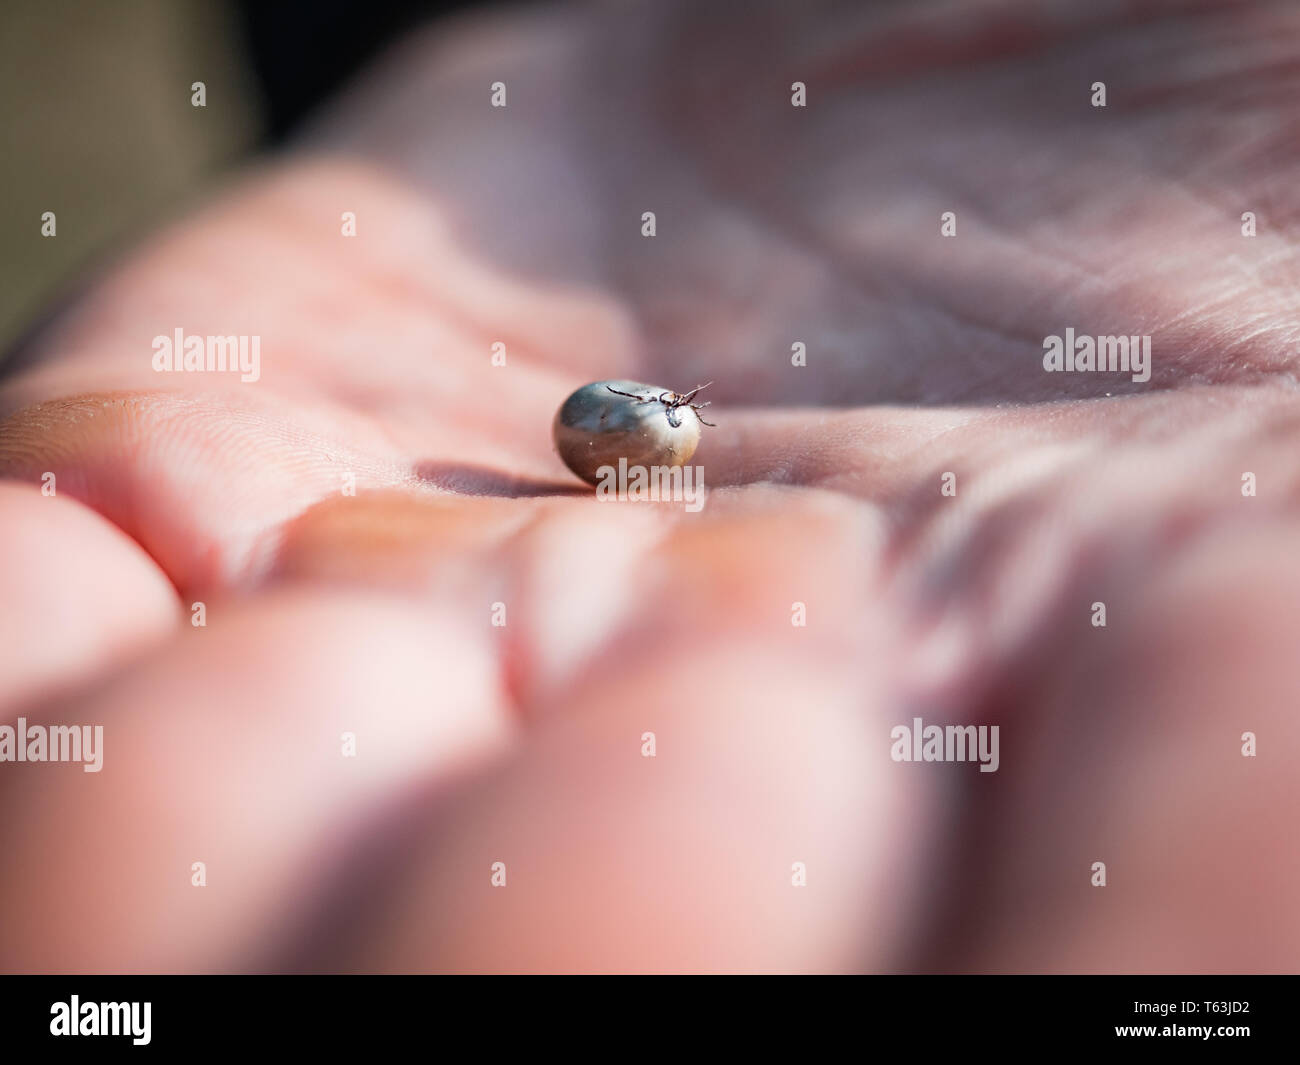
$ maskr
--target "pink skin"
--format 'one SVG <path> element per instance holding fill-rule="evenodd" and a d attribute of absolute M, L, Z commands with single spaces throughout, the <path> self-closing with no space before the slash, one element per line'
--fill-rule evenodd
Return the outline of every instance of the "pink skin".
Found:
<path fill-rule="evenodd" d="M 217 199 L 123 257 L 0 386 L 0 537 L 0 706 L 5 718 L 105 725 L 105 769 L 0 765 L 0 849 L 0 968 L 7 970 L 1295 971 L 1300 858 L 1286 842 L 1297 810 L 1300 416 L 1295 391 L 1296 219 L 1284 208 L 1297 177 L 1289 45 L 1300 25 L 1294 5 L 1092 3 L 1050 18 L 952 0 L 942 35 L 919 5 L 878 5 L 850 17 L 819 5 L 760 4 L 745 27 L 711 19 L 708 5 L 651 4 L 628 13 L 533 10 L 440 28 L 408 41 L 289 157 L 253 169 Z M 712 490 L 705 510 L 597 503 L 550 451 L 550 418 L 577 384 L 621 377 L 672 384 L 712 378 L 715 420 L 696 453 Z M 1041 372 L 1041 338 L 1065 329 L 1153 334 L 1153 380 Z M 1000 771 L 890 761 L 889 729 L 914 717 L 1002 727 Z M 189 334 L 260 334 L 261 380 L 153 372 L 150 339 L 180 326 Z M 509 108 L 489 111 L 486 85 L 508 83 Z M 787 106 L 792 80 L 808 82 L 809 108 Z M 1087 104 L 1094 80 L 1111 89 L 1104 112 Z M 938 237 L 941 212 L 957 213 L 958 237 Z M 641 211 L 657 211 L 658 236 L 640 237 Z M 1242 211 L 1259 213 L 1259 236 L 1241 237 Z M 190 886 L 192 862 L 207 862 L 208 888 Z M 357 212 L 357 237 L 339 236 L 344 210 Z M 807 343 L 808 366 L 790 366 L 792 342 Z"/>

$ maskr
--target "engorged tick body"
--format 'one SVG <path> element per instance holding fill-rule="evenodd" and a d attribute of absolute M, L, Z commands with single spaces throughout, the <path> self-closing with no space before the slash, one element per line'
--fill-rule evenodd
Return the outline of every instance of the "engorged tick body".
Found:
<path fill-rule="evenodd" d="M 694 398 L 707 384 L 684 394 L 629 380 L 608 380 L 587 384 L 570 395 L 558 410 L 553 425 L 553 438 L 558 454 L 573 473 L 594 486 L 600 479 L 599 469 L 604 466 L 617 467 L 620 457 L 630 466 L 681 466 L 688 462 L 696 450 L 701 434 L 701 425 L 711 425 L 698 412 L 709 403 L 695 404 Z"/>

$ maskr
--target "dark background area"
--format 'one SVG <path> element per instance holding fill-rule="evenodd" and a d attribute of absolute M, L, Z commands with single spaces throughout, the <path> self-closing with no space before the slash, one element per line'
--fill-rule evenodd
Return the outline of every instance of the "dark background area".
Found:
<path fill-rule="evenodd" d="M 483 0 L 368 0 L 238 0 L 234 4 L 247 49 L 248 62 L 256 76 L 264 104 L 265 132 L 271 141 L 283 139 L 316 104 L 327 97 L 387 44 L 426 20 L 469 8 L 484 6 Z"/>
<path fill-rule="evenodd" d="M 4 364 L 27 333 L 101 265 L 143 233 L 199 202 L 250 154 L 285 143 L 299 123 L 395 40 L 424 22 L 489 5 L 478 0 L 10 0 L 0 6 L 0 145 L 4 146 L 4 201 L 0 217 L 0 364 Z M 191 85 L 198 80 L 206 85 L 207 107 L 191 106 Z M 42 236 L 42 215 L 51 210 L 57 218 L 56 237 Z"/>

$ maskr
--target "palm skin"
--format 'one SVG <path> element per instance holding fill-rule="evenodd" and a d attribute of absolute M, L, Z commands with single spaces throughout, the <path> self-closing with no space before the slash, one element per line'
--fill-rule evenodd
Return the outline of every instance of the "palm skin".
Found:
<path fill-rule="evenodd" d="M 686 971 L 1293 971 L 1300 861 L 1282 841 L 1295 818 L 1297 533 L 1300 413 L 1295 397 L 1296 224 L 1283 195 L 1296 176 L 1284 43 L 1299 19 L 1289 6 L 1092 4 L 1048 18 L 992 3 L 877 6 L 851 16 L 831 5 L 759 5 L 741 24 L 706 6 L 531 11 L 435 29 L 405 45 L 287 155 L 252 171 L 215 202 L 140 246 L 40 338 L 0 387 L 0 575 L 5 719 L 105 724 L 105 767 L 6 765 L 1 896 L 0 965 L 7 970 Z M 623 376 L 684 392 L 712 378 L 710 420 L 697 456 L 712 491 L 705 509 L 600 503 L 564 470 L 549 446 L 554 409 L 580 383 Z M 1042 338 L 1065 330 L 1153 335 L 1153 379 L 1043 373 Z M 913 719 L 1001 726 L 1000 771 L 891 761 L 889 730 Z M 150 339 L 185 332 L 261 336 L 261 380 L 152 371 Z M 490 108 L 487 85 L 508 85 L 508 107 Z M 789 106 L 793 80 L 809 85 L 808 108 Z M 1092 82 L 1108 83 L 1108 107 L 1089 105 Z M 1259 235 L 1242 237 L 1241 212 L 1257 212 Z"/>

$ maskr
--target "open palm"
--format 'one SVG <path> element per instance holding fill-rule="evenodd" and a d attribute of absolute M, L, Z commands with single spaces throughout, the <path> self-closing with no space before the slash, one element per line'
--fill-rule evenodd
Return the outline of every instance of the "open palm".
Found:
<path fill-rule="evenodd" d="M 1293 5 L 1093 3 L 1050 16 L 991 1 L 913 5 L 755 4 L 741 22 L 703 4 L 530 11 L 441 28 L 408 41 L 285 156 L 257 166 L 220 198 L 129 254 L 21 356 L 0 387 L 0 704 L 6 721 L 104 724 L 104 768 L 4 764 L 0 964 L 5 970 L 874 970 L 1191 971 L 1295 969 L 1300 858 L 1279 843 L 1295 820 L 1300 573 L 1290 564 L 1300 520 L 1296 254 Z M 698 455 L 711 495 L 699 514 L 671 504 L 601 503 L 559 464 L 548 436 L 556 406 L 581 383 L 624 377 L 682 391 L 712 379 L 710 418 Z M 1000 769 L 891 760 L 890 728 L 913 720 L 1000 725 Z M 1043 372 L 1043 338 L 1065 332 L 1152 335 L 1153 375 Z M 151 339 L 185 334 L 260 336 L 260 376 L 154 372 Z"/>

